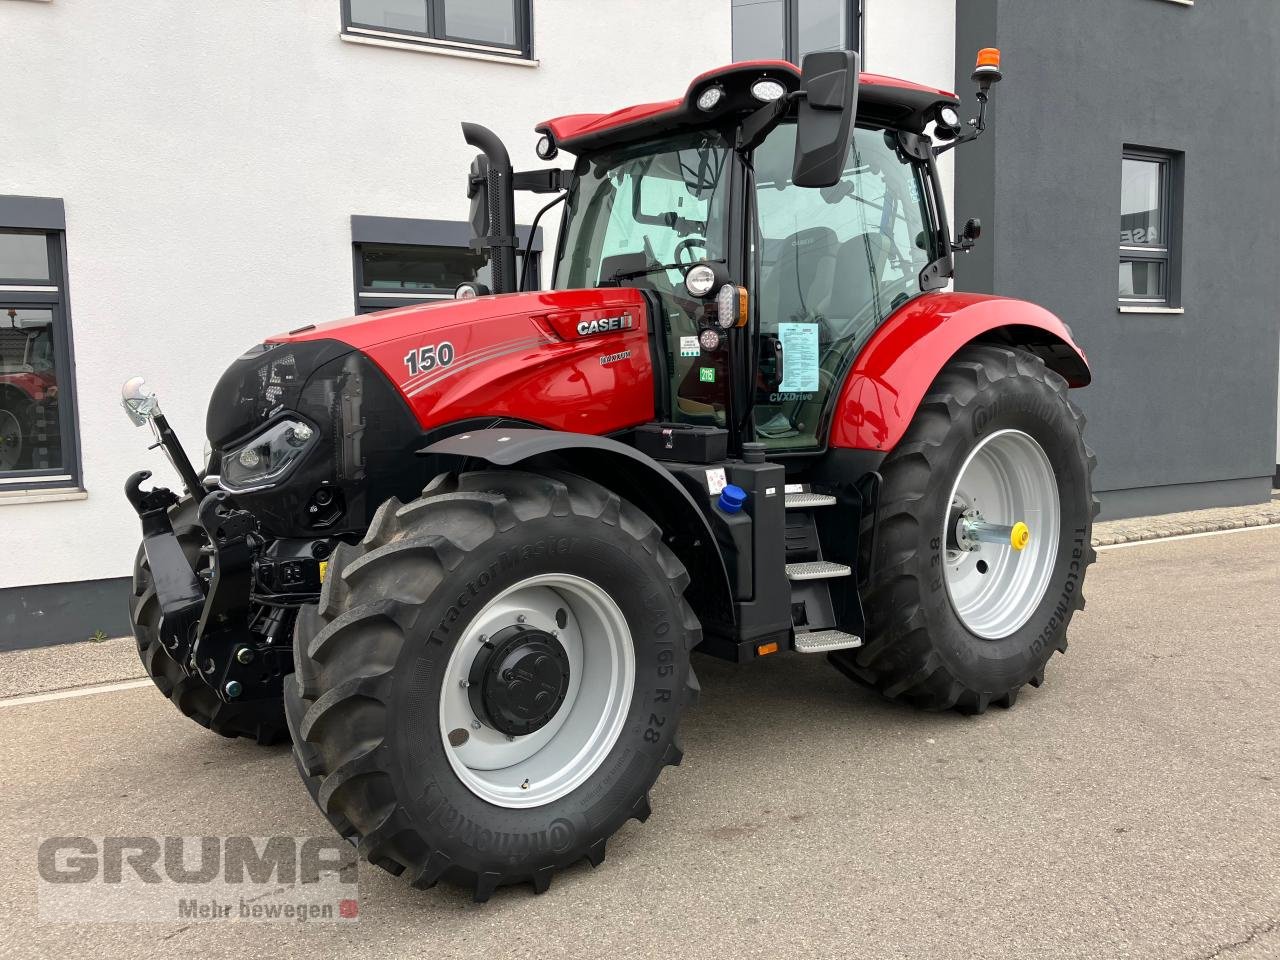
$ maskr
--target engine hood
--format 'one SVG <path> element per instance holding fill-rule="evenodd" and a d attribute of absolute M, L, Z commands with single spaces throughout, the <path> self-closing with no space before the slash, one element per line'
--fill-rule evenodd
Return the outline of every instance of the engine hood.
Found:
<path fill-rule="evenodd" d="M 591 290 L 541 291 L 486 296 L 467 300 L 440 300 L 353 317 L 313 324 L 268 338 L 269 344 L 318 340 L 335 340 L 361 350 L 408 337 L 414 337 L 456 326 L 465 326 L 506 318 L 523 317 L 544 321 L 619 302 L 623 306 L 637 302 L 635 291 L 617 288 Z"/>
<path fill-rule="evenodd" d="M 494 417 L 547 428 L 597 434 L 614 432 L 652 419 L 656 403 L 651 348 L 652 319 L 641 291 L 631 288 L 609 288 L 530 292 L 434 302 L 311 326 L 268 339 L 269 345 L 305 348 L 318 341 L 345 345 L 370 359 L 410 406 L 422 430 Z"/>

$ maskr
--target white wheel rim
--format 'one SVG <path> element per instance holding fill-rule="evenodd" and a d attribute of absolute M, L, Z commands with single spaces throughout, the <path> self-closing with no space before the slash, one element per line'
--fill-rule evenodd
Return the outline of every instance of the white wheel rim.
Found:
<path fill-rule="evenodd" d="M 573 791 L 595 772 L 617 742 L 630 707 L 635 675 L 635 655 L 631 636 L 624 614 L 609 594 L 595 583 L 573 575 L 556 573 L 532 577 L 507 588 L 478 613 L 454 648 L 445 671 L 439 712 L 440 734 L 448 760 L 458 778 L 473 794 L 500 807 L 525 808 L 545 805 Z M 518 623 L 556 636 L 569 662 L 569 682 L 562 705 L 544 726 L 524 736 L 508 737 L 475 714 L 467 683 L 474 662 L 484 648 L 482 639 Z"/>
<path fill-rule="evenodd" d="M 20 424 L 15 414 L 9 410 L 0 408 L 0 470 L 7 470 L 15 468 L 21 457 L 23 446 L 23 438 Z"/>
<path fill-rule="evenodd" d="M 1042 447 L 1030 435 L 1018 430 L 1001 430 L 983 439 L 966 457 L 948 501 L 951 507 L 943 521 L 946 584 L 953 607 L 965 627 L 983 639 L 998 640 L 1013 634 L 1029 620 L 1046 593 L 1053 572 L 1060 535 L 1059 491 L 1052 466 Z M 956 537 L 951 529 L 956 510 L 975 513 L 990 523 L 1010 526 L 1024 521 L 1032 532 L 1029 544 L 1020 552 L 1008 543 L 980 543 L 975 550 L 952 549 Z"/>

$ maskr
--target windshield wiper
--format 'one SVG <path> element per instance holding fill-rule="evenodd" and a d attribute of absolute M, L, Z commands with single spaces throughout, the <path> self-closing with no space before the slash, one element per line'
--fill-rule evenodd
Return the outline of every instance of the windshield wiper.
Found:
<path fill-rule="evenodd" d="M 678 269 L 682 271 L 700 262 L 711 263 L 726 263 L 725 257 L 714 260 L 703 260 L 686 263 L 654 264 L 637 270 L 615 272 L 610 279 L 615 282 L 620 280 L 631 279 L 647 275 L 652 273 Z"/>

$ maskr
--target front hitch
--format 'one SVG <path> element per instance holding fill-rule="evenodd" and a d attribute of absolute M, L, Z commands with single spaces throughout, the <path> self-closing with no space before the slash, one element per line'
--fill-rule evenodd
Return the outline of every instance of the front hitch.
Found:
<path fill-rule="evenodd" d="M 142 521 L 144 549 L 161 614 L 159 630 L 161 644 L 186 675 L 207 684 L 223 702 L 280 696 L 282 676 L 292 668 L 289 644 L 276 642 L 287 631 L 283 608 L 268 610 L 258 630 L 251 629 L 253 612 L 254 562 L 259 544 L 256 521 L 249 512 L 235 508 L 228 493 L 217 489 L 203 498 L 198 509 L 198 520 L 206 535 L 210 572 L 207 579 L 194 569 L 172 527 L 168 511 L 180 498 L 164 487 L 143 490 L 141 484 L 152 474 L 141 470 L 127 479 L 124 493 Z"/>
<path fill-rule="evenodd" d="M 212 575 L 193 650 L 192 657 L 204 681 L 225 701 L 279 694 L 280 676 L 290 668 L 291 650 L 275 646 L 275 632 L 270 630 L 260 639 L 250 628 L 252 610 L 251 601 L 255 583 L 254 562 L 257 552 L 257 524 L 252 513 L 236 508 L 228 492 L 216 489 L 202 500 L 197 515 L 209 538 L 212 554 Z"/>

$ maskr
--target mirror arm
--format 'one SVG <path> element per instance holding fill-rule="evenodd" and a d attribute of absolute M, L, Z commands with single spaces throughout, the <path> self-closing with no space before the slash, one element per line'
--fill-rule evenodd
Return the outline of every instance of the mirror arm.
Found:
<path fill-rule="evenodd" d="M 758 146 L 773 129 L 784 119 L 792 104 L 805 97 L 804 91 L 797 90 L 759 108 L 745 118 L 739 127 L 734 150 L 744 157 Z"/>

